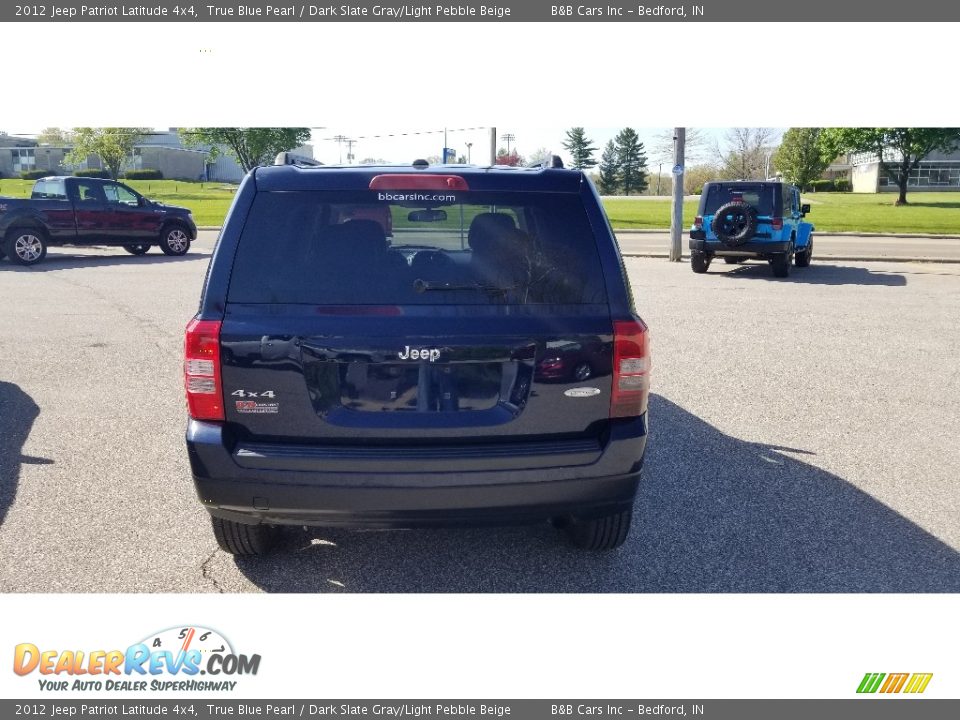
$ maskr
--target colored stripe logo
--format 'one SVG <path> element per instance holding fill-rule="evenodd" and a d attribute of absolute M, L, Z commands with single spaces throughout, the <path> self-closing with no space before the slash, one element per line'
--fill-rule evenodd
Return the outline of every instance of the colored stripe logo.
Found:
<path fill-rule="evenodd" d="M 871 673 L 867 672 L 864 676 L 856 691 L 859 694 L 871 694 L 875 693 L 888 694 L 902 693 L 907 694 L 919 694 L 924 692 L 933 676 L 933 673 Z"/>

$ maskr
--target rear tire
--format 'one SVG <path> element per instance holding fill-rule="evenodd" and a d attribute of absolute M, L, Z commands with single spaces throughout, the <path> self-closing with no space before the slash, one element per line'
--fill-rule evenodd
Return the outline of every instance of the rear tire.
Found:
<path fill-rule="evenodd" d="M 130 244 L 123 247 L 130 254 L 138 256 L 146 254 L 149 250 L 151 246 L 148 244 Z"/>
<path fill-rule="evenodd" d="M 812 259 L 813 245 L 812 235 L 808 244 L 804 251 L 796 253 L 795 258 L 795 266 L 803 268 L 809 267 Z"/>
<path fill-rule="evenodd" d="M 789 254 L 785 253 L 775 255 L 771 258 L 770 262 L 774 277 L 781 278 L 785 278 L 789 276 L 790 272 L 790 262 L 791 258 Z"/>
<path fill-rule="evenodd" d="M 180 225 L 173 225 L 164 228 L 161 233 L 159 246 L 164 254 L 170 256 L 181 256 L 186 254 L 190 247 L 191 242 L 190 237 L 186 230 Z"/>
<path fill-rule="evenodd" d="M 258 556 L 268 554 L 276 543 L 278 532 L 276 527 L 264 525 L 252 525 L 240 523 L 216 517 L 211 517 L 214 535 L 220 548 L 226 552 L 238 556 Z"/>
<path fill-rule="evenodd" d="M 710 264 L 710 258 L 705 253 L 699 252 L 695 252 L 691 254 L 691 267 L 694 273 L 701 274 L 706 273 Z"/>
<path fill-rule="evenodd" d="M 47 242 L 44 233 L 40 230 L 20 228 L 16 228 L 7 233 L 3 247 L 4 254 L 13 262 L 22 265 L 29 266 L 39 263 L 47 256 Z"/>
<path fill-rule="evenodd" d="M 597 551 L 612 550 L 623 545 L 629 534 L 633 512 L 632 508 L 627 510 L 603 517 L 589 520 L 574 520 L 569 527 L 569 531 L 573 544 L 580 548 Z"/>

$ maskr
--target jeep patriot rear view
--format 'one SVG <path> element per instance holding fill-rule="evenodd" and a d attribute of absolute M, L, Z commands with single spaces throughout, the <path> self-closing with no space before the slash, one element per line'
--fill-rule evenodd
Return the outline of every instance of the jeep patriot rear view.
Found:
<path fill-rule="evenodd" d="M 646 443 L 649 359 L 647 327 L 635 313 L 620 254 L 594 188 L 581 171 L 438 165 L 303 167 L 288 165 L 254 169 L 241 184 L 212 257 L 199 310 L 185 332 L 185 383 L 190 417 L 185 439 L 198 496 L 210 513 L 218 545 L 234 555 L 267 553 L 281 525 L 374 528 L 551 521 L 568 528 L 576 545 L 593 549 L 614 549 L 627 538 Z M 577 372 L 555 370 L 572 361 Z"/>

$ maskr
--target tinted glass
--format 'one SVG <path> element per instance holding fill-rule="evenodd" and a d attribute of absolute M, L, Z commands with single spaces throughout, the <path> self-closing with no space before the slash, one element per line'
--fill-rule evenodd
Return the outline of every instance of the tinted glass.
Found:
<path fill-rule="evenodd" d="M 595 239 L 579 196 L 570 194 L 394 191 L 363 191 L 359 192 L 274 192 L 257 194 L 245 224 L 234 263 L 228 300 L 243 303 L 291 303 L 324 305 L 483 304 L 581 304 L 607 302 Z"/>
<path fill-rule="evenodd" d="M 709 186 L 702 214 L 711 216 L 721 206 L 731 201 L 739 200 L 753 206 L 757 211 L 759 215 L 772 215 L 775 201 L 775 187 L 771 185 L 764 185 L 760 184 L 754 185 L 743 184 L 734 186 L 726 185 L 719 185 Z"/>

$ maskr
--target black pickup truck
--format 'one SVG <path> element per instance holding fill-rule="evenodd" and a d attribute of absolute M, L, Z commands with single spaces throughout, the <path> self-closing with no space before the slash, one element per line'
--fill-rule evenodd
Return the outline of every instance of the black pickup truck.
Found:
<path fill-rule="evenodd" d="M 104 246 L 121 246 L 134 255 L 141 255 L 157 244 L 166 255 L 184 255 L 196 237 L 197 229 L 189 210 L 182 207 L 170 206 L 149 200 L 124 184 L 103 179 L 53 176 L 40 179 L 35 183 L 30 199 L 0 198 L 0 258 L 7 256 L 13 262 L 24 265 L 32 265 L 44 260 L 49 245 Z"/>

